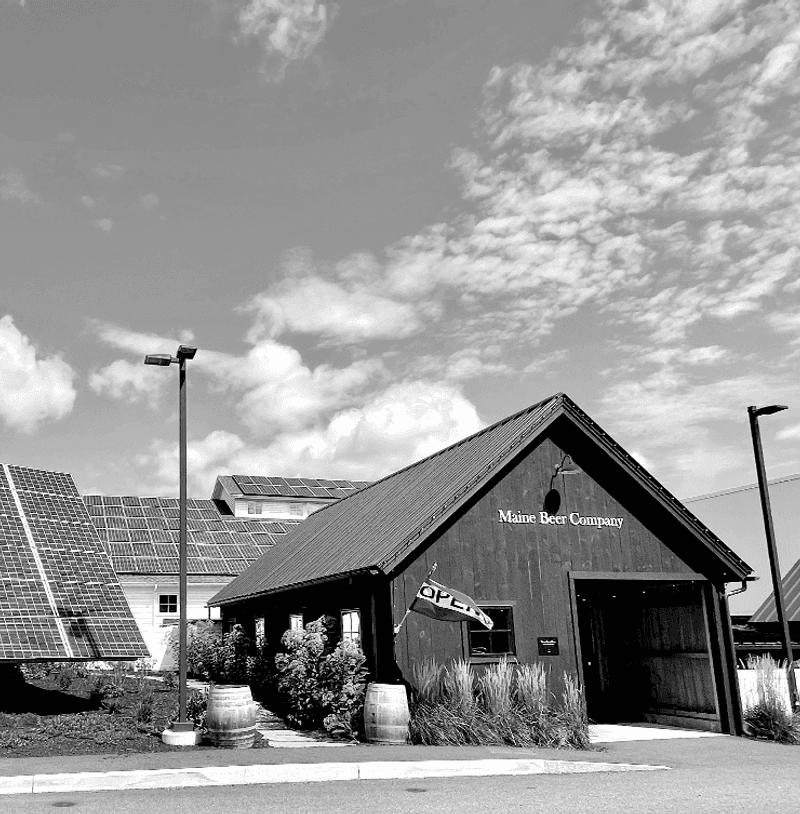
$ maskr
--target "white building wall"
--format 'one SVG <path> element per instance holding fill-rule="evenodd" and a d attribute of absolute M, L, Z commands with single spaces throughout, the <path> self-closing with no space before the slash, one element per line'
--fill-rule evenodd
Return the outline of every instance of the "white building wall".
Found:
<path fill-rule="evenodd" d="M 128 603 L 148 647 L 155 670 L 167 670 L 178 669 L 171 655 L 170 642 L 177 639 L 177 624 L 170 624 L 169 620 L 177 621 L 179 613 L 159 613 L 159 596 L 163 594 L 178 594 L 178 582 L 175 576 L 166 576 L 162 579 L 154 578 L 148 581 L 140 577 L 127 577 L 120 575 L 120 581 Z M 208 608 L 205 603 L 229 581 L 225 580 L 215 583 L 192 583 L 190 577 L 187 589 L 187 617 L 189 621 L 221 618 L 219 608 Z"/>

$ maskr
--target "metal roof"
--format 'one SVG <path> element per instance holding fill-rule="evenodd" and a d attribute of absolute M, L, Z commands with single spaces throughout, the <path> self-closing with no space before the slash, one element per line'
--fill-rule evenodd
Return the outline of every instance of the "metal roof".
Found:
<path fill-rule="evenodd" d="M 369 485 L 369 481 L 355 481 L 340 479 L 329 479 L 298 477 L 290 478 L 272 476 L 231 475 L 218 477 L 218 481 L 232 494 L 240 494 L 245 497 L 317 498 L 328 500 L 339 500 Z"/>
<path fill-rule="evenodd" d="M 799 559 L 781 580 L 783 589 L 786 620 L 792 622 L 800 622 L 800 561 Z M 769 596 L 750 618 L 749 622 L 777 623 L 778 619 L 774 596 L 774 591 Z"/>
<path fill-rule="evenodd" d="M 83 498 L 90 516 L 118 574 L 178 574 L 179 501 L 175 498 L 88 495 Z M 280 539 L 299 521 L 288 520 L 272 521 L 234 517 L 214 500 L 189 500 L 187 507 L 187 569 L 189 574 L 209 574 L 230 577 L 240 573 Z"/>
<path fill-rule="evenodd" d="M 0 469 L 0 660 L 141 658 L 149 654 L 106 553 L 71 477 L 67 474 L 2 465 Z"/>
<path fill-rule="evenodd" d="M 378 481 L 347 498 L 317 511 L 289 536 L 281 546 L 260 559 L 214 596 L 208 604 L 225 604 L 248 597 L 369 570 L 387 573 L 453 511 L 504 465 L 544 431 L 557 416 L 566 415 L 666 506 L 668 510 L 705 542 L 737 575 L 751 572 L 746 565 L 588 417 L 564 394 L 556 394 L 416 463 Z"/>

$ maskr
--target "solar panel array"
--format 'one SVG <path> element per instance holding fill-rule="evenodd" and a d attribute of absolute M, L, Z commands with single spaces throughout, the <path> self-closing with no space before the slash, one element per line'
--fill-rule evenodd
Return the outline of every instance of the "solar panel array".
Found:
<path fill-rule="evenodd" d="M 335 480 L 306 478 L 292 478 L 233 475 L 232 478 L 243 495 L 248 496 L 289 497 L 302 497 L 334 499 L 341 499 L 369 485 L 369 481 L 352 481 L 339 479 Z"/>
<path fill-rule="evenodd" d="M 177 574 L 179 569 L 179 501 L 174 498 L 89 495 L 82 499 L 118 574 Z M 297 521 L 273 521 L 245 519 L 222 513 L 214 500 L 188 500 L 187 505 L 187 572 L 194 575 L 209 574 L 224 576 L 237 575 L 275 544 Z"/>
<path fill-rule="evenodd" d="M 109 559 L 71 477 L 66 474 L 2 465 L 0 469 L 0 660 L 65 659 L 75 658 L 102 659 L 147 657 L 149 654 L 128 606 Z"/>

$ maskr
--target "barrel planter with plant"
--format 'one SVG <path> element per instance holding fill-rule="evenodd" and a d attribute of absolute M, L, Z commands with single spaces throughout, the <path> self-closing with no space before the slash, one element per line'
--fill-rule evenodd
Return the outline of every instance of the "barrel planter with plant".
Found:
<path fill-rule="evenodd" d="M 256 704 L 253 700 L 249 686 L 245 685 L 213 685 L 209 687 L 207 709 L 205 723 L 209 739 L 213 745 L 222 748 L 250 748 L 254 744 L 256 729 Z"/>
<path fill-rule="evenodd" d="M 407 742 L 409 718 L 409 709 L 406 688 L 403 684 L 370 683 L 367 687 L 364 705 L 364 725 L 367 740 L 375 743 L 403 744 Z"/>

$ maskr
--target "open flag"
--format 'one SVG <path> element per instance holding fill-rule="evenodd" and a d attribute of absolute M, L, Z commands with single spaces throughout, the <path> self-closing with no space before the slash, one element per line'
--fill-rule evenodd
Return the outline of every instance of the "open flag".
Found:
<path fill-rule="evenodd" d="M 440 584 L 429 578 L 422 583 L 409 609 L 429 617 L 444 621 L 465 621 L 465 617 L 479 622 L 489 629 L 493 628 L 493 622 L 487 614 L 483 612 L 469 596 Z"/>

